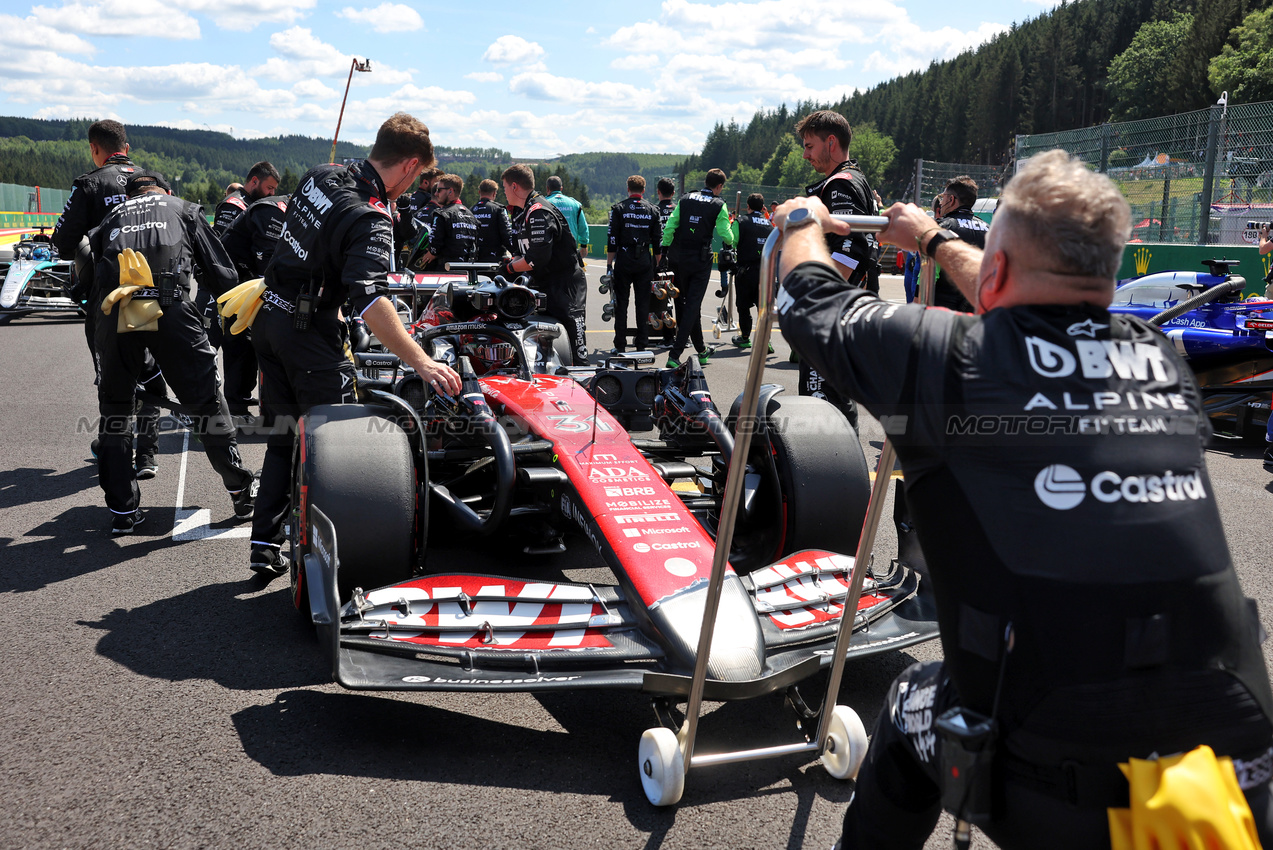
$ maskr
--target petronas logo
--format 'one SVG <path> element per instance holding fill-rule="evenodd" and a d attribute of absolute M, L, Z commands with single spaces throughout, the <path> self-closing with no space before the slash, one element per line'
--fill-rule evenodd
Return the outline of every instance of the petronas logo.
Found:
<path fill-rule="evenodd" d="M 1152 254 L 1147 248 L 1142 247 L 1135 251 L 1134 256 L 1135 267 L 1137 276 L 1142 276 L 1147 274 Z"/>

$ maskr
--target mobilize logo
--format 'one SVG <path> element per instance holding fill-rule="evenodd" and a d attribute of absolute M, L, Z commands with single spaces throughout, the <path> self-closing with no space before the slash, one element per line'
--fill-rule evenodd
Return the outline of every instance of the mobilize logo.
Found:
<path fill-rule="evenodd" d="M 1035 478 L 1034 487 L 1037 496 L 1043 504 L 1056 510 L 1069 510 L 1081 504 L 1089 491 L 1097 501 L 1110 504 L 1122 501 L 1142 504 L 1169 501 L 1202 500 L 1208 497 L 1199 472 L 1177 474 L 1169 470 L 1159 475 L 1136 475 L 1122 476 L 1112 471 L 1103 471 L 1094 476 L 1089 484 L 1074 468 L 1061 464 L 1055 464 L 1041 470 Z"/>
<path fill-rule="evenodd" d="M 1025 340 L 1031 368 L 1039 375 L 1049 378 L 1062 378 L 1070 376 L 1078 369 L 1084 378 L 1099 379 L 1115 375 L 1124 380 L 1148 380 L 1151 374 L 1155 381 L 1168 381 L 1175 378 L 1175 369 L 1168 362 L 1163 351 L 1156 344 L 1116 340 L 1076 340 L 1074 353 L 1063 346 L 1029 335 Z"/>

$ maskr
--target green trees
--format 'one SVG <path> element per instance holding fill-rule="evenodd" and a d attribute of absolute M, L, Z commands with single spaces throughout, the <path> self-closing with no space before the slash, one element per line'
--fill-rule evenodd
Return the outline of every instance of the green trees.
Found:
<path fill-rule="evenodd" d="M 868 122 L 854 127 L 850 152 L 873 187 L 882 183 L 886 173 L 891 167 L 896 158 L 898 149 L 892 138 L 879 132 L 874 123 Z"/>
<path fill-rule="evenodd" d="M 1224 46 L 1222 52 L 1211 60 L 1207 74 L 1213 93 L 1229 92 L 1229 103 L 1248 103 L 1273 99 L 1273 7 L 1250 13 L 1231 33 L 1230 42 Z"/>
<path fill-rule="evenodd" d="M 1133 120 L 1165 114 L 1168 110 L 1168 89 L 1163 84 L 1163 70 L 1172 66 L 1174 58 L 1180 51 L 1187 50 L 1194 22 L 1193 15 L 1176 11 L 1170 19 L 1146 22 L 1137 32 L 1130 45 L 1113 59 L 1108 66 L 1107 90 L 1113 101 L 1111 105 L 1111 119 L 1115 121 Z"/>

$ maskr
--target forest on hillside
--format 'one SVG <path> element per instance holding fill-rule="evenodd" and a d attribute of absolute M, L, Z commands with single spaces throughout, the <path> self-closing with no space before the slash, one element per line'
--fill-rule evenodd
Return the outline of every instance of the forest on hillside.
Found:
<path fill-rule="evenodd" d="M 915 160 L 1001 165 L 1011 160 L 1014 135 L 1049 132 L 1200 109 L 1214 102 L 1221 91 L 1228 91 L 1230 104 L 1273 99 L 1273 0 L 1076 0 L 1013 27 L 975 50 L 861 91 L 832 104 L 799 103 L 760 110 L 746 123 L 718 123 L 706 137 L 701 153 L 682 162 L 677 169 L 691 184 L 698 174 L 716 166 L 743 181 L 750 175 L 777 176 L 795 144 L 792 131 L 795 121 L 817 108 L 831 108 L 844 114 L 855 130 L 853 156 L 871 158 L 872 150 L 857 151 L 859 129 L 869 127 L 868 138 L 877 157 L 880 136 L 895 146 L 895 156 L 884 170 L 886 182 L 904 184 Z"/>

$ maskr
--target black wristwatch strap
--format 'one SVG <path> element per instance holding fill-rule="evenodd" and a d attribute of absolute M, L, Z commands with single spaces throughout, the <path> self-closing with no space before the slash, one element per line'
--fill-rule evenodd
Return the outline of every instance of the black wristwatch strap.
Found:
<path fill-rule="evenodd" d="M 944 229 L 940 229 L 932 235 L 926 246 L 925 253 L 931 258 L 935 258 L 935 253 L 938 246 L 943 243 L 952 240 L 959 240 L 960 236 L 956 233 L 950 230 Z"/>

